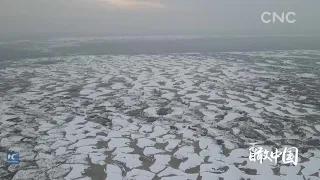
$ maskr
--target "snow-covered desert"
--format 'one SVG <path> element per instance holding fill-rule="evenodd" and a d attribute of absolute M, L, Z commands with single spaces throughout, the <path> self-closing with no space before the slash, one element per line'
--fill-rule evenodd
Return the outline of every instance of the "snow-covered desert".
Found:
<path fill-rule="evenodd" d="M 120 180 L 204 180 L 223 179 L 227 180 L 246 179 L 283 179 L 294 180 L 307 179 L 314 180 L 320 177 L 320 51 L 291 50 L 287 51 L 209 53 L 166 53 L 158 55 L 81 55 L 26 59 L 18 61 L 0 61 L 0 149 L 1 153 L 0 170 L 0 179 L 7 180 L 35 179 Z M 267 161 L 262 163 L 249 161 L 249 143 L 257 143 L 266 149 L 290 147 L 297 147 L 299 151 L 298 165 L 284 164 L 279 160 L 277 164 Z M 8 151 L 19 152 L 20 164 L 7 164 L 5 155 Z"/>

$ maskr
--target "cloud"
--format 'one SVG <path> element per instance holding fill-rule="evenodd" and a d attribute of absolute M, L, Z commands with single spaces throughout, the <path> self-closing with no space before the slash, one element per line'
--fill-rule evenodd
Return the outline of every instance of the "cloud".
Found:
<path fill-rule="evenodd" d="M 153 0 L 145 1 L 147 0 L 99 0 L 99 2 L 103 3 L 107 3 L 114 6 L 121 8 L 133 9 L 140 8 L 163 8 L 165 7 L 164 4 L 161 3 L 157 1 Z"/>

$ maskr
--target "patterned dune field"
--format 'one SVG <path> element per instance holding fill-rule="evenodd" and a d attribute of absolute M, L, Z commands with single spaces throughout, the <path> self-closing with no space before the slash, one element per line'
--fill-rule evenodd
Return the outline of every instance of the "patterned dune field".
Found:
<path fill-rule="evenodd" d="M 0 63 L 0 149 L 1 153 L 0 172 L 0 179 L 76 179 L 80 180 L 98 179 L 115 180 L 119 179 L 154 180 L 173 180 L 254 179 L 320 179 L 320 51 L 300 51 L 243 52 L 225 53 L 183 53 L 158 55 L 70 56 L 21 60 L 12 62 L 6 61 Z M 282 149 L 286 146 L 298 147 L 299 151 L 299 161 L 297 167 L 280 161 L 276 164 L 266 161 L 262 163 L 248 161 L 250 144 L 256 142 L 267 149 L 274 147 Z M 6 156 L 7 151 L 15 151 L 20 153 L 20 165 L 7 165 Z"/>

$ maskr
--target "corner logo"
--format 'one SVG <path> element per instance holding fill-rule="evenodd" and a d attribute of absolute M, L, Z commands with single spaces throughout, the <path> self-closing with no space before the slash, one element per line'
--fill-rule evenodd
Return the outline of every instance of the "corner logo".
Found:
<path fill-rule="evenodd" d="M 284 23 L 286 22 L 291 24 L 296 22 L 297 21 L 293 18 L 296 14 L 295 12 L 287 12 L 289 13 L 282 12 L 280 16 L 278 13 L 274 12 L 273 13 L 269 12 L 263 12 L 261 15 L 261 20 L 262 22 L 267 24 L 270 23 L 274 23 L 278 20 L 279 22 Z M 292 15 L 293 17 L 291 17 Z"/>
<path fill-rule="evenodd" d="M 20 160 L 19 162 L 19 153 L 17 152 L 7 152 L 7 162 L 10 164 L 19 164 Z"/>

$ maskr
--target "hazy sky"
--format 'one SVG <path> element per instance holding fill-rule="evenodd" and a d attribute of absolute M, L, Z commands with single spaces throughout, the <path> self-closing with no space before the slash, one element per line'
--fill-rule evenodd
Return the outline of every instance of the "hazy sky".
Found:
<path fill-rule="evenodd" d="M 0 34 L 50 33 L 101 34 L 119 35 L 124 34 L 132 35 L 137 34 L 190 34 L 199 35 L 208 34 L 212 35 L 219 34 L 285 34 L 305 33 L 306 34 L 320 34 L 320 0 L 0 0 Z M 263 11 L 275 12 L 279 13 L 292 11 L 296 13 L 294 24 L 283 24 L 279 23 L 273 24 L 262 24 L 260 17 Z"/>

